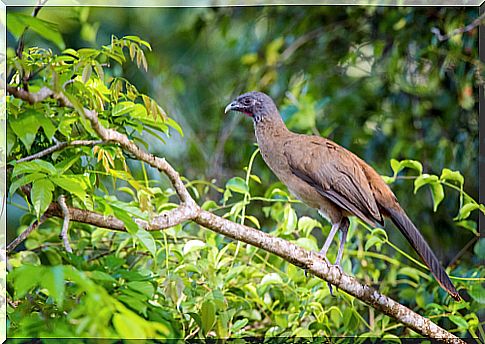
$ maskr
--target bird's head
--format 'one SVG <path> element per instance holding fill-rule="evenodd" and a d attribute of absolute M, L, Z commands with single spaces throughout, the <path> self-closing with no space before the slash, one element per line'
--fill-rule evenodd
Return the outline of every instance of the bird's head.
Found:
<path fill-rule="evenodd" d="M 225 113 L 232 111 L 236 111 L 244 113 L 249 116 L 252 117 L 255 123 L 258 123 L 262 120 L 266 119 L 270 116 L 277 115 L 278 113 L 277 109 L 272 99 L 267 95 L 261 92 L 249 92 L 239 96 L 230 103 L 225 109 Z"/>

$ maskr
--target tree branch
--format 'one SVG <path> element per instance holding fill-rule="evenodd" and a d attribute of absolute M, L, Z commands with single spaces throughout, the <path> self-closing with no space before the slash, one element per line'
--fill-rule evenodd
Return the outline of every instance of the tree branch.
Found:
<path fill-rule="evenodd" d="M 93 146 L 105 143 L 104 141 L 100 140 L 76 140 L 69 142 L 59 142 L 52 146 L 44 150 L 34 154 L 17 160 L 17 163 L 38 159 L 59 150 L 61 150 L 67 147 L 82 146 Z"/>
<path fill-rule="evenodd" d="M 232 222 L 202 209 L 197 205 L 188 192 L 179 175 L 165 159 L 156 157 L 142 150 L 132 142 L 124 135 L 114 130 L 103 127 L 99 122 L 96 112 L 84 108 L 83 115 L 90 121 L 93 128 L 103 140 L 120 144 L 123 148 L 140 160 L 145 162 L 166 174 L 172 183 L 182 203 L 179 207 L 163 213 L 158 216 L 150 223 L 136 219 L 138 225 L 149 230 L 157 230 L 167 228 L 189 220 L 232 239 L 244 242 L 272 253 L 330 283 L 374 308 L 379 310 L 420 334 L 429 337 L 439 339 L 446 342 L 465 343 L 458 338 L 427 319 L 370 287 L 361 283 L 355 278 L 344 273 L 337 267 L 327 263 L 323 256 L 317 253 L 308 251 L 296 245 L 285 240 L 237 223 Z M 101 227 L 119 230 L 126 230 L 122 221 L 110 216 L 106 216 L 85 210 L 68 207 L 70 220 L 87 223 Z M 46 212 L 46 216 L 52 216 L 65 217 L 58 204 L 53 203 Z M 32 97 L 28 92 L 16 90 L 13 95 L 29 101 L 41 98 Z M 42 99 L 50 96 L 63 101 L 64 95 L 55 94 L 51 91 L 43 93 L 48 95 Z"/>
<path fill-rule="evenodd" d="M 29 236 L 31 232 L 32 232 L 47 219 L 47 215 L 42 215 L 39 220 L 36 220 L 25 230 L 15 239 L 6 247 L 7 254 L 11 252 L 21 243 Z"/>
<path fill-rule="evenodd" d="M 163 230 L 193 219 L 197 213 L 197 208 L 192 208 L 183 204 L 180 206 L 171 210 L 162 212 L 162 213 L 154 218 L 150 223 L 140 219 L 135 219 L 135 222 L 142 228 L 149 231 L 154 231 Z M 119 231 L 127 231 L 124 223 L 120 220 L 113 216 L 106 216 L 102 214 L 87 210 L 67 206 L 69 216 L 71 221 L 83 223 L 103 228 Z M 55 217 L 64 218 L 64 214 L 59 204 L 52 203 L 44 214 L 49 217 Z"/>
<path fill-rule="evenodd" d="M 60 236 L 63 242 L 65 248 L 67 252 L 71 253 L 73 252 L 69 242 L 68 234 L 68 230 L 70 221 L 70 213 L 65 200 L 65 196 L 61 195 L 58 199 L 58 203 L 62 211 L 64 219 Z"/>
<path fill-rule="evenodd" d="M 485 18 L 485 12 L 482 14 L 474 20 L 469 24 L 464 27 L 453 30 L 449 33 L 444 35 L 442 35 L 439 29 L 435 27 L 431 29 L 431 31 L 437 38 L 440 42 L 447 40 L 456 35 L 471 31 L 472 30 L 476 27 L 480 25 L 482 20 Z"/>

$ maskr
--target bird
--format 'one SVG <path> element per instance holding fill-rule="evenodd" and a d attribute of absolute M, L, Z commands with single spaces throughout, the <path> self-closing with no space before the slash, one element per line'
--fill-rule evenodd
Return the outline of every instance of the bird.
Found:
<path fill-rule="evenodd" d="M 240 112 L 252 118 L 254 125 L 255 135 L 263 160 L 278 178 L 294 196 L 310 207 L 317 209 L 320 214 L 330 222 L 332 226 L 320 252 L 325 257 L 337 231 L 341 230 L 341 238 L 335 263 L 339 269 L 350 223 L 349 216 L 355 216 L 371 226 L 384 226 L 384 218 L 389 218 L 402 233 L 429 269 L 441 287 L 456 301 L 460 301 L 461 297 L 434 253 L 420 232 L 400 205 L 396 197 L 380 175 L 367 163 L 349 150 L 326 138 L 320 136 L 295 133 L 287 128 L 272 98 L 265 93 L 253 91 L 238 96 L 227 105 L 224 111 L 226 114 L 231 111 Z"/>

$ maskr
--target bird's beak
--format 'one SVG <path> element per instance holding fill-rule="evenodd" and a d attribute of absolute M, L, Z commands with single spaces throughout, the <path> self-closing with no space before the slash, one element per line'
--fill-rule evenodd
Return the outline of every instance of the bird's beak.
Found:
<path fill-rule="evenodd" d="M 225 110 L 224 111 L 224 112 L 226 115 L 229 111 L 237 109 L 238 103 L 235 101 L 232 102 L 226 106 Z"/>

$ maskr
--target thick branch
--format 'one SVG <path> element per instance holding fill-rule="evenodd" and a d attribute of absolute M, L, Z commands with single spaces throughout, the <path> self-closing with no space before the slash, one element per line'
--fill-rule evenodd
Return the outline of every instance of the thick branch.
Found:
<path fill-rule="evenodd" d="M 171 181 L 182 203 L 178 208 L 163 213 L 149 223 L 137 219 L 139 225 L 150 230 L 163 229 L 188 220 L 192 220 L 200 225 L 233 239 L 244 242 L 272 253 L 299 267 L 303 268 L 322 279 L 327 281 L 371 306 L 394 318 L 398 321 L 424 336 L 440 339 L 447 342 L 463 342 L 452 334 L 441 328 L 434 323 L 393 300 L 381 294 L 371 287 L 362 284 L 356 279 L 342 272 L 339 268 L 329 265 L 321 255 L 306 250 L 285 240 L 240 224 L 235 223 L 203 210 L 197 205 L 188 192 L 179 175 L 165 159 L 156 157 L 140 149 L 124 135 L 114 130 L 103 127 L 99 122 L 96 112 L 84 109 L 83 113 L 90 121 L 93 128 L 103 140 L 118 143 L 126 150 L 140 160 L 145 162 L 165 173 Z M 105 216 L 85 210 L 68 207 L 71 220 L 117 230 L 125 230 L 123 222 L 111 216 Z M 29 101 L 41 98 L 37 93 L 35 97 L 22 90 L 16 90 L 13 95 Z M 62 211 L 57 204 L 51 204 L 45 215 L 63 217 Z M 62 100 L 66 96 L 53 94 L 52 90 L 44 99 L 49 96 Z M 65 105 L 73 107 L 69 102 Z"/>
<path fill-rule="evenodd" d="M 193 221 L 216 232 L 236 240 L 241 241 L 268 251 L 328 282 L 369 305 L 396 319 L 403 324 L 424 336 L 440 339 L 446 342 L 460 343 L 464 342 L 426 318 L 366 285 L 360 283 L 357 279 L 342 272 L 338 267 L 328 264 L 320 254 L 306 250 L 281 238 L 274 237 L 264 232 L 232 222 L 202 209 Z"/>
<path fill-rule="evenodd" d="M 149 223 L 140 219 L 136 219 L 135 222 L 142 228 L 150 231 L 163 230 L 194 218 L 196 214 L 196 209 L 183 205 L 182 205 L 172 210 L 162 212 L 161 214 L 157 216 Z M 71 221 L 83 223 L 118 231 L 126 231 L 126 227 L 122 221 L 113 216 L 107 216 L 91 211 L 67 206 Z M 61 218 L 64 218 L 64 214 L 60 206 L 56 203 L 52 203 L 44 214 L 47 216 L 53 216 Z"/>
<path fill-rule="evenodd" d="M 68 107 L 73 107 L 71 103 L 65 95 L 56 93 L 50 89 L 46 87 L 42 87 L 38 92 L 32 93 L 25 90 L 7 85 L 7 92 L 17 98 L 27 101 L 31 104 L 37 103 L 42 101 L 50 97 L 51 97 L 59 101 L 60 105 Z"/>

